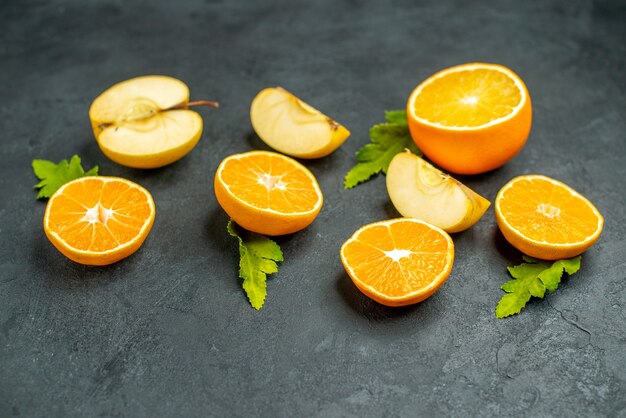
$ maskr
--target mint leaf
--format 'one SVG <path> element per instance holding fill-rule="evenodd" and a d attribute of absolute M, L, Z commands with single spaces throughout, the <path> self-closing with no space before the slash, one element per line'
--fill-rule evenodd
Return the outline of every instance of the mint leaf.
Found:
<path fill-rule="evenodd" d="M 496 308 L 496 317 L 501 318 L 515 314 L 518 314 L 525 305 L 530 300 L 531 296 L 529 292 L 516 292 L 514 293 L 509 293 L 503 296 L 498 304 Z"/>
<path fill-rule="evenodd" d="M 545 286 L 550 292 L 554 291 L 558 286 L 563 270 L 569 274 L 573 274 L 580 269 L 580 256 L 572 259 L 561 260 L 554 262 L 552 266 L 541 273 L 538 277 Z"/>
<path fill-rule="evenodd" d="M 267 274 L 277 273 L 278 269 L 277 262 L 283 261 L 283 254 L 278 244 L 265 236 L 248 231 L 237 225 L 234 221 L 230 220 L 227 226 L 227 230 L 230 235 L 237 238 L 239 244 L 240 264 L 239 277 L 244 280 L 242 285 L 247 295 L 251 305 L 258 310 L 262 308 L 267 293 L 266 288 L 266 282 Z"/>
<path fill-rule="evenodd" d="M 532 296 L 540 298 L 544 297 L 546 290 L 552 292 L 557 289 L 564 271 L 570 275 L 576 273 L 580 268 L 581 256 L 570 259 L 559 260 L 550 264 L 547 262 L 525 256 L 523 258 L 525 262 L 513 267 L 508 267 L 508 271 L 514 279 L 506 282 L 500 288 L 508 293 L 503 296 L 496 307 L 496 317 L 501 318 L 520 313 Z"/>
<path fill-rule="evenodd" d="M 35 174 L 41 181 L 34 187 L 39 190 L 37 199 L 48 198 L 52 196 L 61 186 L 70 181 L 85 176 L 94 176 L 98 175 L 98 166 L 95 166 L 87 172 L 82 169 L 80 157 L 74 155 L 68 164 L 67 160 L 63 160 L 57 164 L 47 160 L 33 160 L 32 167 Z"/>
<path fill-rule="evenodd" d="M 358 162 L 346 175 L 344 181 L 344 186 L 347 190 L 369 179 L 376 174 L 381 173 L 386 173 L 388 166 L 395 155 L 403 150 L 408 149 L 415 154 L 421 156 L 422 154 L 411 138 L 408 128 L 405 111 L 385 111 L 387 123 L 376 125 L 370 129 L 370 136 L 371 142 L 362 147 L 356 154 Z"/>
<path fill-rule="evenodd" d="M 407 116 L 406 111 L 402 110 L 396 110 L 392 111 L 385 111 L 385 119 L 388 124 L 395 124 L 403 126 L 408 126 Z"/>

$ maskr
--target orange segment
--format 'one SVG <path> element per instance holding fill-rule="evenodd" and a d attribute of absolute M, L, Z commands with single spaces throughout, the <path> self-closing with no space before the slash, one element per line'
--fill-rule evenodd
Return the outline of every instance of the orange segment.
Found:
<path fill-rule="evenodd" d="M 347 273 L 358 288 L 367 296 L 386 306 L 402 306 L 417 303 L 429 297 L 443 284 L 450 274 L 454 257 L 454 245 L 449 235 L 439 228 L 420 220 L 408 218 L 402 218 L 369 224 L 356 231 L 352 237 L 344 243 L 341 249 L 341 258 Z"/>
<path fill-rule="evenodd" d="M 523 81 L 511 70 L 500 65 L 481 63 L 471 63 L 448 68 L 435 74 L 416 87 L 409 98 L 407 105 L 408 122 L 412 138 L 428 158 L 445 169 L 460 174 L 477 174 L 499 167 L 515 156 L 524 145 L 530 131 L 532 116 L 530 97 Z"/>
<path fill-rule="evenodd" d="M 553 260 L 573 257 L 582 253 L 597 241 L 603 228 L 603 217 L 591 202 L 570 187 L 556 180 L 540 175 L 527 175 L 515 178 L 505 185 L 498 193 L 495 204 L 496 219 L 503 234 L 510 243 L 524 253 L 537 258 Z"/>
<path fill-rule="evenodd" d="M 141 245 L 149 233 L 155 217 L 155 208 L 153 200 L 149 192 L 140 186 L 125 179 L 99 176 L 101 177 L 83 177 L 70 182 L 61 187 L 48 201 L 44 218 L 44 231 L 54 246 L 70 259 L 81 264 L 96 265 L 111 264 L 124 258 L 135 252 Z"/>
<path fill-rule="evenodd" d="M 232 155 L 223 160 L 217 170 L 215 177 L 215 193 L 220 205 L 235 222 L 248 230 L 269 235 L 281 235 L 295 232 L 304 228 L 314 221 L 321 208 L 323 200 L 322 193 L 314 176 L 306 167 L 294 160 L 278 153 L 262 151 L 254 151 L 245 153 Z"/>

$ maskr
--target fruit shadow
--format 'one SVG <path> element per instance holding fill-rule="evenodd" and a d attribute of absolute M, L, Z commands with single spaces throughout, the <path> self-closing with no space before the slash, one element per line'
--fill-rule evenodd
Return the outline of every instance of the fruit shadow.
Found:
<path fill-rule="evenodd" d="M 516 264 L 521 262 L 522 258 L 521 252 L 511 245 L 505 238 L 499 229 L 500 228 L 495 228 L 493 239 L 494 245 L 499 254 L 507 260 L 511 264 Z"/>
<path fill-rule="evenodd" d="M 393 219 L 402 217 L 402 216 L 397 210 L 393 204 L 390 200 L 387 201 L 382 204 L 384 212 L 385 213 L 388 219 Z"/>
<path fill-rule="evenodd" d="M 363 294 L 354 284 L 350 278 L 344 271 L 337 275 L 335 286 L 339 294 L 350 309 L 354 312 L 366 318 L 371 321 L 382 322 L 393 321 L 404 318 L 408 315 L 415 314 L 427 310 L 429 303 L 429 299 L 413 305 L 397 307 L 391 307 L 383 305 L 371 299 Z"/>
<path fill-rule="evenodd" d="M 79 264 L 65 257 L 43 236 L 33 244 L 31 255 L 33 270 L 44 286 L 59 289 L 65 291 L 70 291 L 99 288 L 107 286 L 114 282 L 133 275 L 137 265 L 137 261 L 141 258 L 140 254 L 141 250 L 116 263 L 104 266 L 92 266 Z"/>
<path fill-rule="evenodd" d="M 78 149 L 76 153 L 79 155 L 82 161 L 83 168 L 87 171 L 94 165 L 99 165 L 99 171 L 102 171 L 102 168 L 114 163 L 105 156 L 100 149 L 92 133 L 90 132 L 86 133 L 81 141 Z"/>
<path fill-rule="evenodd" d="M 267 144 L 265 144 L 255 132 L 256 131 L 252 130 L 246 135 L 246 139 L 250 147 L 254 150 L 273 151 Z"/>
<path fill-rule="evenodd" d="M 237 240 L 227 232 L 227 225 L 230 219 L 220 206 L 216 203 L 208 210 L 206 221 L 203 230 L 203 243 L 209 247 L 206 254 L 219 254 L 219 263 L 226 266 L 233 280 L 226 280 L 227 284 L 233 292 L 241 291 L 244 295 L 244 299 L 246 297 L 241 285 L 241 279 L 237 279 L 239 276 L 239 253 Z"/>
<path fill-rule="evenodd" d="M 489 180 L 492 176 L 497 176 L 501 169 L 502 168 L 498 168 L 484 173 L 469 175 L 464 175 L 451 173 L 452 177 L 453 177 L 461 182 L 466 185 L 471 184 L 480 184 L 485 182 Z"/>
<path fill-rule="evenodd" d="M 230 218 L 219 205 L 215 204 L 208 212 L 203 234 L 207 245 L 211 247 L 211 250 L 216 252 L 221 255 L 221 262 L 225 262 L 232 266 L 233 274 L 238 276 L 240 258 L 238 250 L 238 245 L 237 240 L 228 234 L 227 227 Z M 286 252 L 289 247 L 289 243 L 298 233 L 286 235 L 268 237 L 274 241 Z M 233 286 L 241 290 L 241 285 L 234 280 L 232 280 Z M 273 280 L 274 275 L 268 275 L 267 280 Z"/>
<path fill-rule="evenodd" d="M 482 196 L 491 201 L 492 205 L 495 198 L 495 194 L 492 195 L 493 191 L 490 193 L 486 193 L 489 189 L 489 185 L 493 179 L 497 179 L 501 177 L 504 169 L 502 166 L 493 170 L 484 173 L 471 175 L 460 175 L 452 173 L 449 173 L 452 177 L 471 189 L 482 195 Z M 442 171 L 446 172 L 448 171 L 444 170 Z"/>
<path fill-rule="evenodd" d="M 94 165 L 98 165 L 100 175 L 121 177 L 139 183 L 153 179 L 158 180 L 160 184 L 175 184 L 187 180 L 189 172 L 193 172 L 193 169 L 190 156 L 188 155 L 173 163 L 162 167 L 149 169 L 143 169 L 127 167 L 114 162 L 104 155 L 97 144 L 93 139 L 89 141 L 83 141 L 78 154 L 84 161 L 83 166 L 86 170 L 90 168 Z M 85 162 L 93 162 L 92 166 Z"/>
<path fill-rule="evenodd" d="M 321 173 L 327 171 L 332 167 L 338 165 L 338 161 L 344 158 L 342 155 L 344 152 L 341 147 L 339 149 L 324 157 L 313 159 L 305 159 L 292 157 L 305 166 L 314 171 L 319 169 Z M 246 136 L 247 144 L 254 150 L 260 150 L 273 152 L 277 152 L 262 141 L 258 135 L 252 130 Z"/>
<path fill-rule="evenodd" d="M 220 206 L 216 204 L 212 204 L 208 212 L 203 235 L 206 239 L 206 243 L 211 246 L 220 253 L 226 251 L 231 247 L 236 248 L 236 240 L 227 233 L 227 225 L 230 219 L 226 213 L 222 210 Z"/>

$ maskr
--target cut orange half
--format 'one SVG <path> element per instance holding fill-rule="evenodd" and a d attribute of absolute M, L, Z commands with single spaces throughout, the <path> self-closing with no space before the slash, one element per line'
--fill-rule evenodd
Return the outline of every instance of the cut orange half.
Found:
<path fill-rule="evenodd" d="M 525 175 L 513 179 L 500 190 L 495 201 L 495 212 L 498 225 L 506 240 L 523 253 L 540 259 L 555 260 L 574 257 L 582 253 L 595 243 L 602 232 L 604 220 L 597 208 L 587 199 L 570 187 L 554 179 L 540 175 Z"/>
<path fill-rule="evenodd" d="M 356 286 L 367 296 L 383 305 L 392 306 L 402 306 L 417 303 L 429 297 L 446 281 L 452 269 L 454 257 L 454 244 L 449 235 L 441 229 L 421 220 L 405 218 L 372 223 L 361 228 L 341 246 L 341 259 L 346 271 Z"/>
<path fill-rule="evenodd" d="M 523 81 L 511 70 L 501 65 L 481 63 L 471 63 L 452 67 L 436 73 L 420 84 L 410 95 L 407 105 L 408 123 L 413 140 L 429 159 L 449 171 L 460 174 L 476 174 L 494 169 L 506 163 L 522 149 L 530 132 L 532 117 L 532 108 L 529 93 Z"/>
<path fill-rule="evenodd" d="M 83 177 L 69 182 L 61 187 L 48 201 L 44 217 L 44 231 L 54 246 L 68 258 L 80 264 L 95 265 L 107 265 L 123 259 L 139 249 L 151 229 L 155 216 L 155 205 L 150 193 L 142 187 L 130 181 L 120 178 L 99 176 L 97 177 Z"/>
<path fill-rule="evenodd" d="M 321 209 L 323 201 L 322 193 L 315 177 L 308 169 L 295 160 L 278 153 L 263 151 L 253 151 L 232 155 L 223 160 L 217 170 L 214 183 L 215 193 L 219 204 L 234 221 L 245 229 L 267 235 L 280 235 L 292 233 L 303 229 L 312 223 Z"/>

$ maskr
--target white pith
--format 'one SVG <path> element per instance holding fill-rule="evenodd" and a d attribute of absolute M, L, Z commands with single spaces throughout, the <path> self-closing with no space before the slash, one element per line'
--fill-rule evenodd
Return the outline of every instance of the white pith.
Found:
<path fill-rule="evenodd" d="M 560 216 L 561 211 L 560 208 L 554 206 L 548 203 L 542 203 L 537 206 L 536 212 L 541 214 L 551 219 Z"/>
<path fill-rule="evenodd" d="M 282 182 L 282 176 L 272 176 L 266 173 L 260 174 L 257 173 L 258 179 L 258 183 L 266 187 L 268 192 L 274 189 L 285 190 L 288 183 Z"/>
<path fill-rule="evenodd" d="M 413 252 L 408 250 L 394 248 L 393 250 L 389 251 L 384 251 L 384 254 L 392 260 L 392 261 L 397 262 L 401 259 L 409 256 L 414 253 Z"/>
<path fill-rule="evenodd" d="M 473 105 L 478 103 L 478 98 L 474 96 L 469 96 L 461 99 L 461 103 L 465 104 L 466 105 Z"/>
<path fill-rule="evenodd" d="M 91 208 L 87 208 L 84 216 L 81 220 L 81 222 L 98 223 L 106 224 L 109 219 L 114 217 L 115 211 L 109 208 L 106 208 L 99 202 Z"/>

